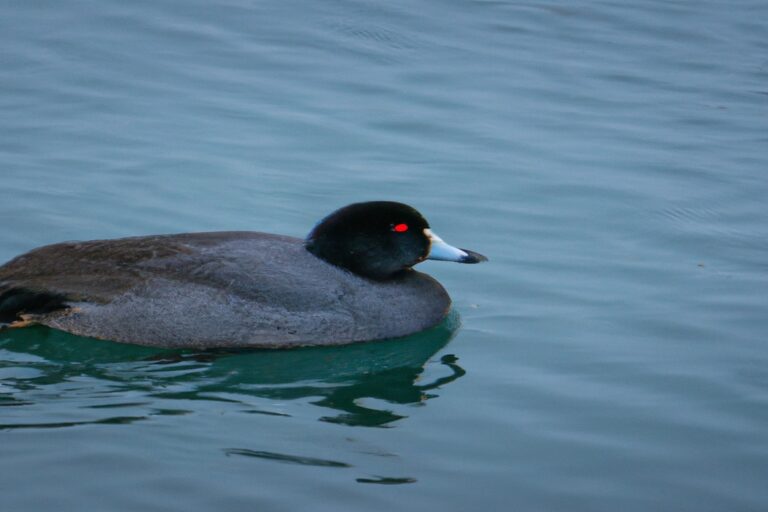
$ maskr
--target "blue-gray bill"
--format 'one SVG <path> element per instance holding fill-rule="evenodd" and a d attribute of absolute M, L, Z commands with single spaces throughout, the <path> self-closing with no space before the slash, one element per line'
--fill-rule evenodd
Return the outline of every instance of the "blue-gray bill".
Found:
<path fill-rule="evenodd" d="M 448 244 L 429 229 L 423 230 L 430 240 L 431 245 L 427 258 L 431 260 L 449 261 L 472 264 L 483 262 L 489 259 L 481 254 L 470 250 L 457 248 Z"/>

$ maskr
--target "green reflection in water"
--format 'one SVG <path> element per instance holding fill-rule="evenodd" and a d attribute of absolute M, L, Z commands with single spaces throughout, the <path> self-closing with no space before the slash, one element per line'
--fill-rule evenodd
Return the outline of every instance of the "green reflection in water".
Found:
<path fill-rule="evenodd" d="M 144 394 L 145 402 L 133 400 L 127 405 L 149 407 L 157 400 L 177 400 L 185 406 L 177 411 L 152 409 L 146 416 L 186 412 L 194 401 L 220 401 L 244 404 L 248 413 L 285 415 L 255 408 L 250 396 L 285 401 L 311 398 L 315 405 L 334 411 L 319 418 L 323 421 L 356 426 L 385 426 L 405 416 L 391 411 L 388 405 L 420 403 L 433 397 L 430 391 L 455 380 L 465 374 L 452 355 L 443 356 L 440 362 L 447 369 L 445 375 L 430 382 L 418 382 L 426 363 L 449 342 L 459 324 L 458 314 L 452 313 L 442 324 L 430 330 L 405 338 L 337 347 L 307 348 L 280 351 L 272 350 L 212 350 L 206 351 L 162 350 L 83 338 L 42 327 L 3 332 L 0 336 L 0 370 L 5 370 L 0 405 L 24 405 L 37 402 L 40 395 L 34 392 L 76 380 L 89 379 L 91 388 L 80 396 L 82 408 L 105 411 L 124 408 L 126 391 Z"/>

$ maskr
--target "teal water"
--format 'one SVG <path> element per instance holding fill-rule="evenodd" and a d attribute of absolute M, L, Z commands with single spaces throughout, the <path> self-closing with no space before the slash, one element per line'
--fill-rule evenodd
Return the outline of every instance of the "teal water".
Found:
<path fill-rule="evenodd" d="M 0 511 L 310 510 L 754 511 L 768 508 L 768 206 L 768 3 L 757 1 L 528 2 L 482 1 L 421 2 L 83 1 L 2 2 L 0 38 L 0 261 L 45 243 L 155 233 L 245 229 L 304 236 L 319 217 L 348 202 L 373 199 L 402 200 L 420 209 L 445 241 L 489 255 L 491 262 L 473 267 L 432 262 L 419 266 L 442 282 L 454 298 L 454 314 L 442 327 L 407 339 L 339 348 L 282 352 L 196 353 L 160 351 L 78 338 L 42 328 L 0 333 Z"/>

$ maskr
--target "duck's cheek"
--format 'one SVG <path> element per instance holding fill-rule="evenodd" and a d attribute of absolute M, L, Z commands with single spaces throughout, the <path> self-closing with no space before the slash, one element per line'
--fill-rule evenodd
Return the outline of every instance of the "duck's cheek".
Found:
<path fill-rule="evenodd" d="M 429 239 L 422 237 L 414 237 L 413 242 L 413 247 L 414 249 L 413 254 L 418 254 L 414 261 L 413 265 L 420 263 L 428 259 L 431 245 Z"/>

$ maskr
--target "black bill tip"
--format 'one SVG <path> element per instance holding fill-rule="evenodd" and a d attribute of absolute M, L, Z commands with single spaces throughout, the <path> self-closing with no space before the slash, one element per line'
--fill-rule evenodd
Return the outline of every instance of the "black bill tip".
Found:
<path fill-rule="evenodd" d="M 483 262 L 488 261 L 487 257 L 481 254 L 467 249 L 461 248 L 461 251 L 465 252 L 467 255 L 459 260 L 460 263 L 474 264 Z"/>

